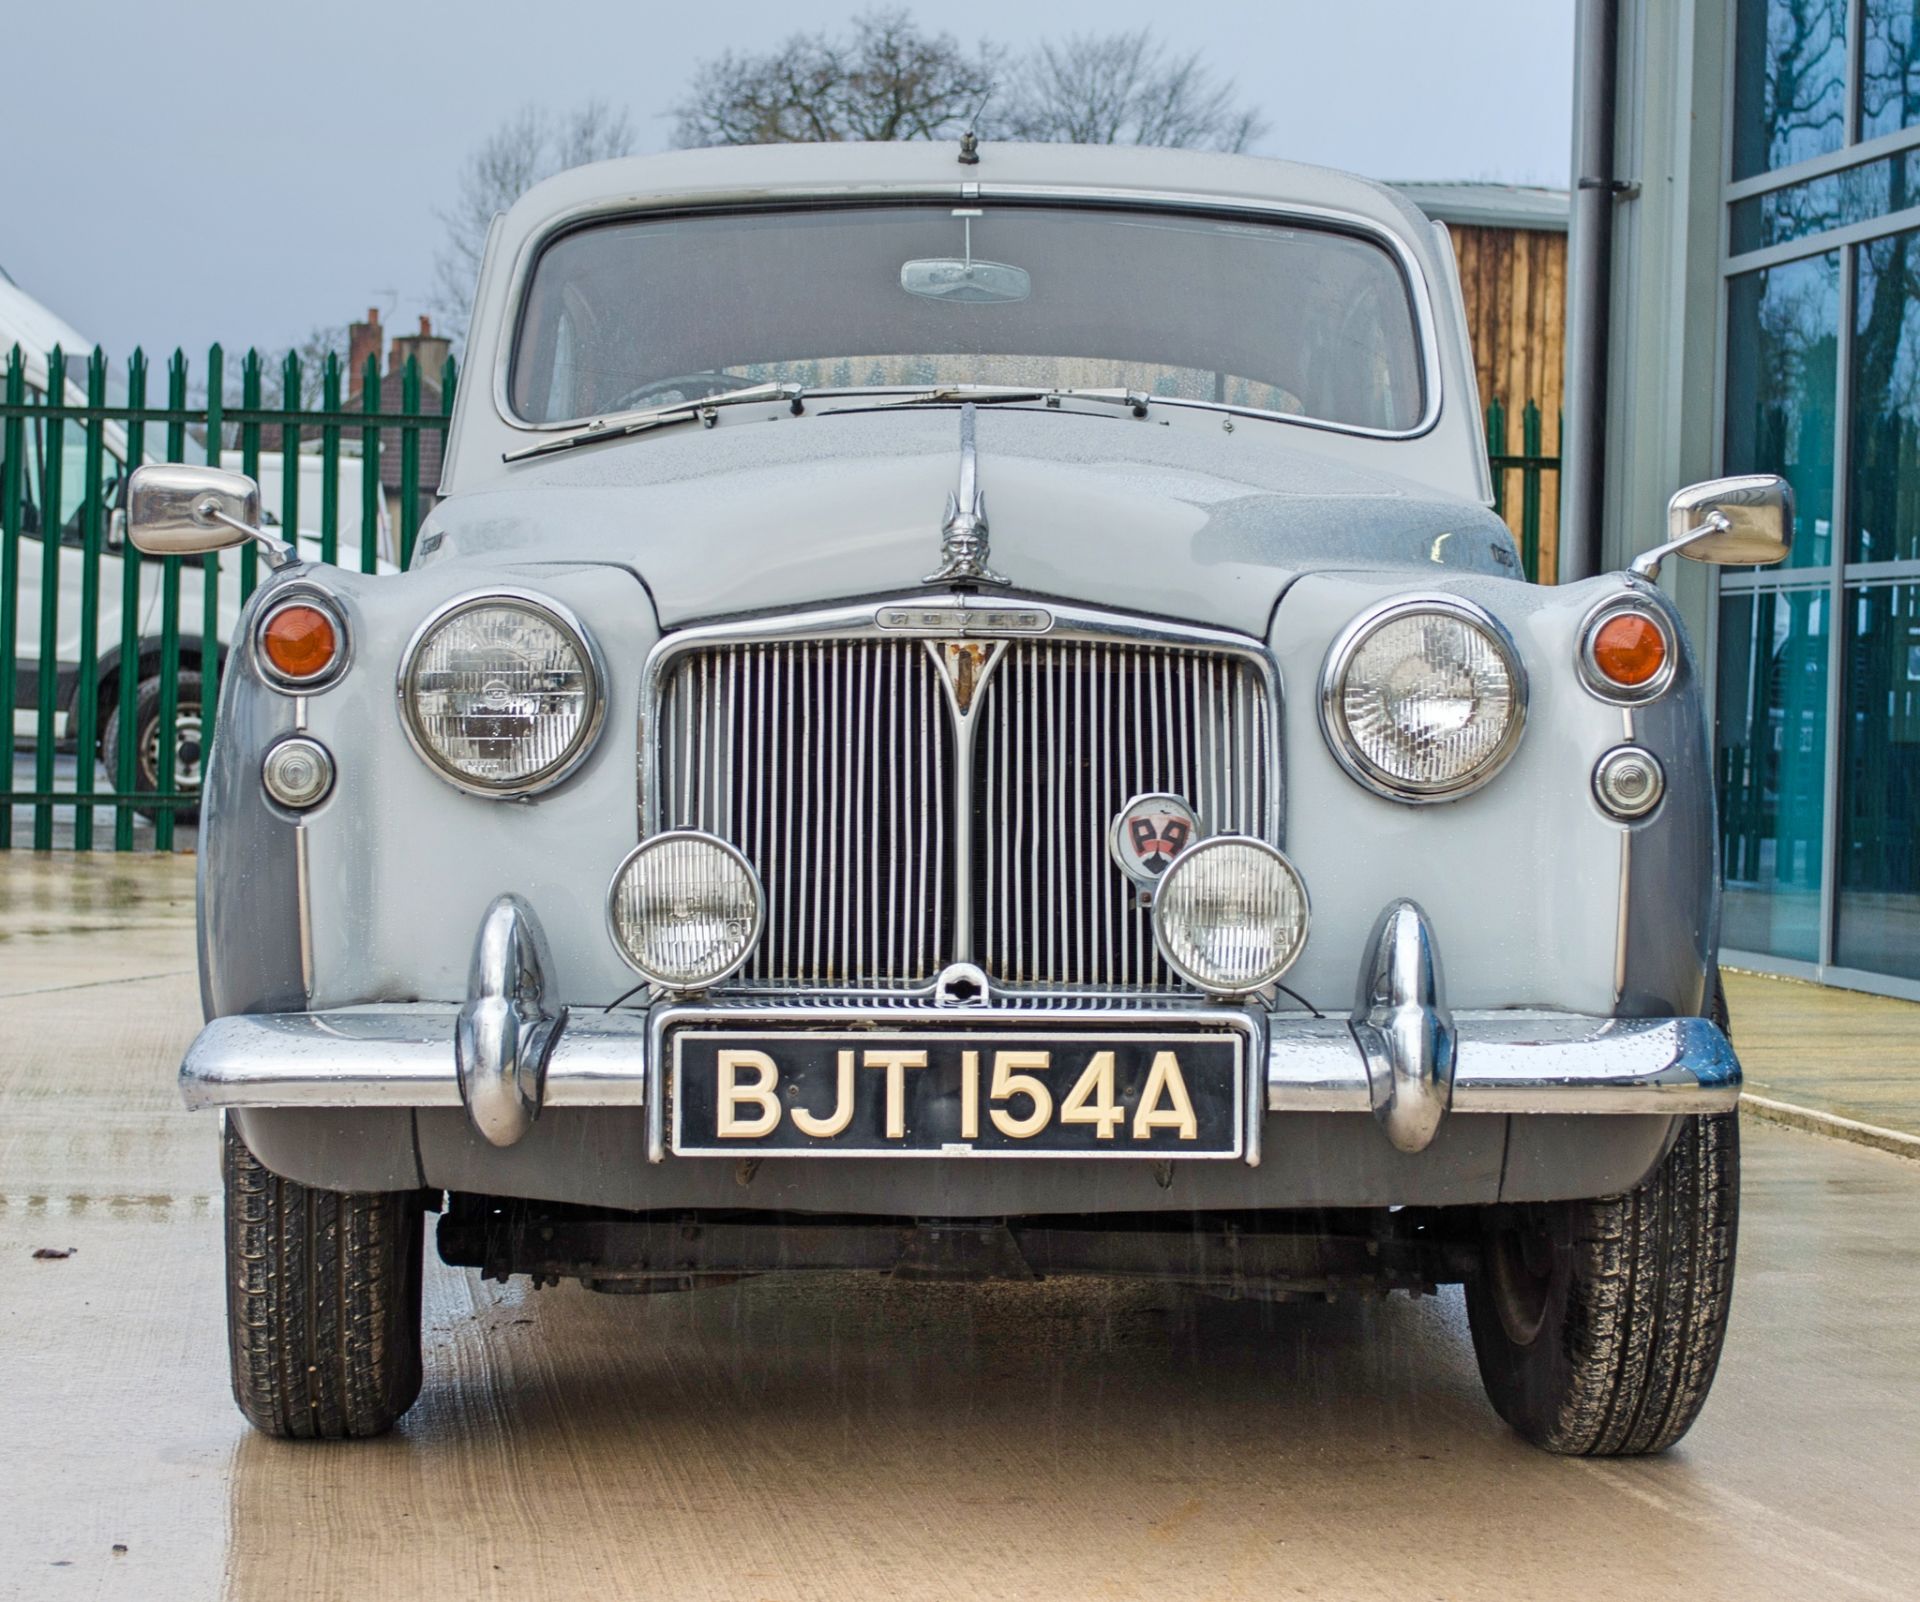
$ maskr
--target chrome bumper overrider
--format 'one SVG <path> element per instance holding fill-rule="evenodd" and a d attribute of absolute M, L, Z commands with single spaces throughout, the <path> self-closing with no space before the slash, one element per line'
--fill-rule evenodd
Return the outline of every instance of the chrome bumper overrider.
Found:
<path fill-rule="evenodd" d="M 1740 1066 L 1722 1032 L 1702 1018 L 1620 1019 L 1541 1011 L 1447 1011 L 1432 930 L 1414 902 L 1394 902 L 1377 922 L 1352 1015 L 1334 1019 L 1205 1004 L 1099 1003 L 1069 1010 L 1004 1000 L 952 1006 L 890 1004 L 878 1009 L 786 1003 L 660 1004 L 648 1010 L 568 1012 L 547 999 L 549 961 L 536 918 L 520 899 L 503 895 L 488 912 L 476 944 L 468 1003 L 358 1006 L 317 1013 L 230 1016 L 208 1023 L 190 1047 L 180 1073 L 188 1107 L 466 1108 L 478 1132 L 498 1146 L 516 1143 L 544 1107 L 646 1107 L 651 1159 L 664 1156 L 661 1040 L 675 1022 L 718 1014 L 778 1025 L 883 1016 L 887 1023 L 1021 1020 L 1043 1033 L 1050 1020 L 1190 1023 L 1208 1017 L 1251 1033 L 1256 1044 L 1247 1159 L 1258 1163 L 1260 1112 L 1372 1113 L 1396 1148 L 1414 1153 L 1427 1147 L 1446 1114 L 1686 1114 L 1730 1110 L 1740 1097 Z"/>

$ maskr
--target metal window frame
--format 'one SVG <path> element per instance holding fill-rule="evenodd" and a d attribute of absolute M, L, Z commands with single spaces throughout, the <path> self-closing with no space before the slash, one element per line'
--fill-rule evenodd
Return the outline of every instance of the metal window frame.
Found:
<path fill-rule="evenodd" d="M 1816 962 L 1732 949 L 1722 956 L 1737 967 L 1920 1001 L 1920 982 L 1843 966 L 1836 961 L 1839 905 L 1840 828 L 1847 654 L 1843 626 L 1849 591 L 1869 583 L 1920 581 L 1920 559 L 1851 562 L 1854 345 L 1860 247 L 1880 238 L 1920 230 L 1920 207 L 1910 207 L 1748 252 L 1730 253 L 1732 207 L 1743 201 L 1920 148 L 1920 125 L 1859 141 L 1865 37 L 1863 3 L 1848 5 L 1843 74 L 1843 143 L 1836 151 L 1736 181 L 1732 177 L 1738 6 L 1726 7 L 1725 75 L 1715 324 L 1722 343 L 1714 373 L 1714 458 L 1725 468 L 1730 285 L 1735 277 L 1830 253 L 1839 257 L 1830 559 L 1823 567 L 1713 573 L 1708 649 L 1717 723 L 1719 606 L 1724 595 L 1825 591 L 1828 597 L 1818 942 Z"/>

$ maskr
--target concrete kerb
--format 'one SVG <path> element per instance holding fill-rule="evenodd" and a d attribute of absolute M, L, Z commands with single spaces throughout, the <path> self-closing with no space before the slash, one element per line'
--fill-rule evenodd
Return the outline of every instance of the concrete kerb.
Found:
<path fill-rule="evenodd" d="M 1920 1137 L 1846 1118 L 1838 1115 L 1758 1096 L 1749 1092 L 1742 1095 L 1740 1106 L 1741 1111 L 1761 1120 L 1886 1152 L 1913 1160 L 1920 1160 Z"/>

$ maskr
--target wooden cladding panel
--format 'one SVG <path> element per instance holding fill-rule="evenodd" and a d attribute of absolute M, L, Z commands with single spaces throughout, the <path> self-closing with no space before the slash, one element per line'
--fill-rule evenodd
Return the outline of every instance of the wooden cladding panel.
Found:
<path fill-rule="evenodd" d="M 1542 416 L 1541 449 L 1548 456 L 1559 455 L 1563 384 L 1568 239 L 1565 233 L 1454 225 L 1450 230 L 1458 258 L 1477 378 L 1483 404 L 1499 399 L 1508 412 L 1507 453 L 1522 452 L 1521 414 L 1528 400 L 1538 404 Z M 1540 550 L 1542 575 L 1552 576 L 1557 555 L 1558 474 L 1547 477 L 1541 508 Z M 1521 514 L 1518 471 L 1507 471 L 1506 517 L 1518 538 Z"/>

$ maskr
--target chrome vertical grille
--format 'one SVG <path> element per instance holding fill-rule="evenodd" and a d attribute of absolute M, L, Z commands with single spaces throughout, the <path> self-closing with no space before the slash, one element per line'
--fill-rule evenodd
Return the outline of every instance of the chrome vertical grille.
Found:
<path fill-rule="evenodd" d="M 920 638 L 861 638 L 704 644 L 673 657 L 653 722 L 658 827 L 703 829 L 736 843 L 756 867 L 768 897 L 766 936 L 742 977 L 750 983 L 821 989 L 924 985 L 963 951 L 1000 982 L 1051 987 L 1145 989 L 1177 983 L 1154 950 L 1150 920 L 1108 855 L 1108 827 L 1129 798 L 1159 790 L 1186 798 L 1207 830 L 1274 838 L 1278 809 L 1277 735 L 1268 679 L 1248 656 L 1212 648 L 1072 638 L 1008 641 L 964 731 L 935 652 Z M 958 795 L 959 738 L 973 739 L 970 795 Z M 957 895 L 957 862 L 970 860 L 970 898 Z"/>
<path fill-rule="evenodd" d="M 1155 949 L 1150 919 L 1109 857 L 1108 828 L 1129 799 L 1146 792 L 1171 792 L 1188 801 L 1206 832 L 1267 835 L 1274 784 L 1272 715 L 1264 680 L 1246 660 L 1218 653 L 1118 643 L 1043 640 L 1013 646 L 991 685 L 978 757 L 976 947 L 989 974 L 1008 983 L 1139 989 L 1175 983 Z"/>
<path fill-rule="evenodd" d="M 736 844 L 754 865 L 768 898 L 766 932 L 742 976 L 750 982 L 830 987 L 919 982 L 938 974 L 950 943 L 953 734 L 937 669 L 918 641 L 831 641 L 732 644 L 684 656 L 664 688 L 658 722 L 662 827 L 706 830 Z"/>

